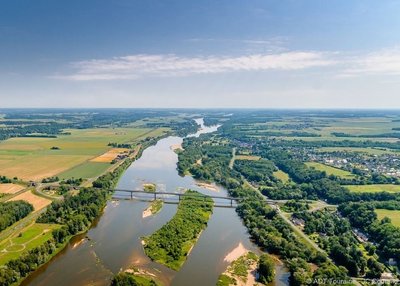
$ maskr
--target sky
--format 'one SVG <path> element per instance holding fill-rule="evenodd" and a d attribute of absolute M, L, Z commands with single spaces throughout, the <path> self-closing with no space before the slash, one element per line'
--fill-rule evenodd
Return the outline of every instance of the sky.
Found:
<path fill-rule="evenodd" d="M 258 0 L 195 0 L 145 0 L 71 0 L 65 1 L 43 0 L 0 0 L 0 107 L 112 107 L 233 108 L 400 108 L 400 1 L 378 0 Z"/>

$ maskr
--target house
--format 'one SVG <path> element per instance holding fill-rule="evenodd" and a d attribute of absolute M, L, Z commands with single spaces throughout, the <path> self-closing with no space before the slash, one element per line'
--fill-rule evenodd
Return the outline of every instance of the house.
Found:
<path fill-rule="evenodd" d="M 368 241 L 368 239 L 367 235 L 363 233 L 359 230 L 357 229 L 355 229 L 352 231 L 355 236 L 360 243 L 363 243 Z"/>
<path fill-rule="evenodd" d="M 292 217 L 291 220 L 293 223 L 294 224 L 297 226 L 304 227 L 305 223 L 303 219 L 299 219 L 299 218 Z"/>

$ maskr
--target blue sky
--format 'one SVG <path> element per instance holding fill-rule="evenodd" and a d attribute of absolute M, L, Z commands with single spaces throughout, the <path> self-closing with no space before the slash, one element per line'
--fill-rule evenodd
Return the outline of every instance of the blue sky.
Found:
<path fill-rule="evenodd" d="M 0 107 L 245 107 L 292 108 L 400 108 L 400 1 L 330 1 L 326 0 L 226 1 L 136 1 L 120 0 L 106 1 L 0 0 Z"/>

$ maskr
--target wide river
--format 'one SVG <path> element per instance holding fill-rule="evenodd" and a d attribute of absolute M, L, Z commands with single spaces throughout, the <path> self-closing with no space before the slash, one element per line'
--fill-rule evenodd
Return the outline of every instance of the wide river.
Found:
<path fill-rule="evenodd" d="M 107 205 L 102 215 L 86 234 L 78 236 L 71 240 L 67 247 L 50 261 L 25 280 L 21 285 L 50 286 L 109 285 L 111 277 L 116 273 L 133 266 L 154 274 L 166 285 L 179 286 L 215 286 L 220 274 L 225 271 L 229 263 L 224 259 L 227 255 L 241 244 L 247 249 L 259 253 L 259 249 L 250 241 L 248 233 L 233 208 L 225 208 L 215 207 L 207 227 L 202 233 L 198 241 L 190 253 L 183 267 L 177 272 L 157 263 L 153 262 L 145 255 L 141 242 L 141 237 L 151 234 L 172 218 L 176 211 L 177 204 L 165 204 L 160 212 L 154 216 L 143 218 L 143 211 L 148 207 L 149 203 L 141 200 L 110 200 Z M 155 183 L 158 191 L 179 192 L 189 188 L 208 195 L 225 196 L 228 192 L 222 187 L 218 186 L 218 191 L 200 187 L 196 185 L 197 181 L 189 176 L 180 176 L 176 170 L 178 158 L 172 147 L 182 144 L 183 138 L 171 136 L 161 140 L 157 144 L 146 149 L 138 160 L 132 163 L 118 183 L 117 189 L 141 189 L 144 183 Z M 276 279 L 271 285 L 287 285 L 288 273 L 282 265 L 277 262 L 276 267 Z M 198 136 L 202 134 L 216 131 L 217 127 L 204 127 L 202 119 L 197 119 L 202 128 L 197 133 L 189 136 Z M 115 196 L 124 197 L 123 193 L 116 192 Z"/>

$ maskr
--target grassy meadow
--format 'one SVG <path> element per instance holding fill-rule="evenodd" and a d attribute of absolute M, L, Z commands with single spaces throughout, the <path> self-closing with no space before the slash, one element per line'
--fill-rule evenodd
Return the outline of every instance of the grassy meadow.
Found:
<path fill-rule="evenodd" d="M 8 239 L 4 240 L 0 243 L 0 265 L 4 265 L 6 263 L 11 260 L 19 257 L 22 253 L 32 249 L 42 244 L 48 240 L 52 237 L 52 231 L 62 226 L 54 224 L 41 224 L 35 223 L 27 227 L 22 230 L 14 236 Z"/>
<path fill-rule="evenodd" d="M 276 171 L 273 174 L 276 178 L 280 180 L 284 183 L 288 182 L 290 179 L 289 175 L 286 173 L 280 170 Z"/>
<path fill-rule="evenodd" d="M 343 170 L 333 167 L 323 164 L 315 162 L 308 162 L 305 164 L 309 167 L 314 168 L 317 170 L 321 171 L 325 171 L 327 175 L 333 175 L 344 178 L 348 178 L 350 179 L 355 177 L 353 174 L 347 171 Z"/>
<path fill-rule="evenodd" d="M 384 192 L 395 193 L 400 192 L 400 185 L 384 184 L 373 184 L 371 185 L 347 185 L 346 187 L 352 192 L 358 192 L 371 193 Z"/>
<path fill-rule="evenodd" d="M 380 220 L 386 217 L 390 218 L 392 222 L 392 224 L 398 227 L 400 227 L 400 211 L 398 210 L 393 210 L 379 209 L 375 209 L 376 214 L 377 212 L 378 218 Z"/>
<path fill-rule="evenodd" d="M 61 173 L 58 175 L 60 179 L 77 178 L 91 178 L 95 177 L 100 174 L 101 174 L 111 167 L 111 164 L 109 163 L 92 162 L 88 161 L 81 164 Z"/>

